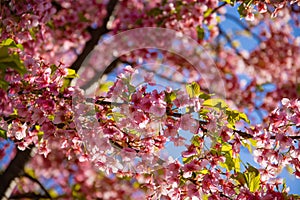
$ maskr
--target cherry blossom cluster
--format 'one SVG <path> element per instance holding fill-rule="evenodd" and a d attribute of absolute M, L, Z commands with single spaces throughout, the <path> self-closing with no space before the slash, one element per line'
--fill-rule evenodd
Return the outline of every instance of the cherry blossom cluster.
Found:
<path fill-rule="evenodd" d="M 54 196 L 64 198 L 81 197 L 110 199 L 108 198 L 121 199 L 126 196 L 129 198 L 142 198 L 144 192 L 139 192 L 137 188 L 133 188 L 130 182 L 117 178 L 107 177 L 94 168 L 94 164 L 88 161 L 88 156 L 83 148 L 83 143 L 76 129 L 73 118 L 72 101 L 72 96 L 77 89 L 69 86 L 69 81 L 68 81 L 73 71 L 68 69 L 62 64 L 58 66 L 48 64 L 41 60 L 37 60 L 25 55 L 21 55 L 28 72 L 23 76 L 8 68 L 5 75 L 5 80 L 9 82 L 10 87 L 6 90 L 0 89 L 5 98 L 1 98 L 3 107 L 1 114 L 1 130 L 5 130 L 7 137 L 14 142 L 19 150 L 24 150 L 28 148 L 35 148 L 35 154 L 25 171 L 42 180 L 52 180 L 53 184 L 48 186 L 49 192 L 53 191 Z M 18 184 L 22 184 L 22 190 L 15 189 L 12 195 L 16 195 L 40 189 L 38 184 L 32 184 L 31 180 L 25 177 L 20 177 Z M 9 148 L 6 144 L 5 148 Z M 30 172 L 33 168 L 34 172 Z M 62 194 L 67 196 L 59 196 Z"/>
<path fill-rule="evenodd" d="M 26 53 L 37 58 L 41 56 L 48 62 L 56 64 L 62 61 L 66 64 L 70 64 L 75 60 L 77 55 L 81 50 L 84 44 L 89 38 L 90 36 L 87 31 L 88 27 L 96 28 L 102 26 L 102 19 L 106 16 L 105 3 L 94 1 L 59 1 L 41 0 L 37 1 L 27 0 L 25 1 L 6 1 L 1 4 L 1 27 L 5 27 L 1 32 L 0 39 L 12 38 L 23 45 Z"/>
<path fill-rule="evenodd" d="M 144 26 L 171 28 L 188 35 L 210 48 L 209 52 L 220 72 L 218 75 L 212 73 L 210 59 L 190 47 L 179 46 L 188 55 L 198 55 L 185 60 L 171 52 L 142 50 L 135 51 L 121 58 L 125 61 L 133 63 L 134 68 L 127 66 L 109 89 L 108 94 L 87 99 L 77 87 L 70 87 L 70 80 L 76 77 L 75 71 L 67 68 L 74 61 L 86 42 L 91 37 L 87 30 L 99 28 L 107 13 L 105 6 L 110 1 L 57 1 L 43 0 L 36 0 L 1 2 L 1 39 L 13 38 L 17 43 L 23 44 L 24 52 L 18 51 L 27 71 L 23 76 L 10 68 L 5 69 L 4 79 L 10 86 L 0 89 L 0 131 L 13 141 L 19 150 L 33 148 L 34 156 L 24 171 L 41 180 L 47 187 L 53 198 L 120 199 L 266 199 L 274 198 L 283 199 L 293 199 L 278 176 L 285 167 L 298 178 L 300 177 L 300 147 L 295 141 L 299 139 L 300 115 L 299 86 L 299 40 L 291 35 L 289 6 L 294 7 L 298 1 L 243 1 L 239 9 L 240 14 L 250 20 L 254 19 L 253 8 L 257 8 L 259 13 L 273 12 L 272 17 L 277 16 L 276 23 L 264 20 L 266 27 L 259 32 L 261 39 L 259 47 L 247 55 L 244 51 L 239 55 L 234 51 L 212 42 L 219 35 L 217 11 L 222 3 L 213 0 L 201 1 L 146 1 L 128 0 L 120 1 L 113 16 L 108 24 L 107 28 L 117 32 Z M 262 125 L 249 126 L 238 120 L 248 121 L 246 115 L 230 108 L 224 101 L 210 99 L 212 95 L 202 92 L 211 89 L 206 84 L 214 85 L 219 77 L 226 82 L 225 86 L 230 105 L 234 105 L 241 110 L 245 108 L 254 109 L 260 86 L 272 82 L 276 88 L 274 92 L 269 92 L 261 107 L 271 114 L 263 119 Z M 167 60 L 164 64 L 169 65 L 164 72 L 155 75 L 168 79 L 167 73 L 174 73 L 175 82 L 188 83 L 186 88 L 179 90 L 168 87 L 161 90 L 155 80 L 155 76 L 147 71 L 156 72 L 163 66 L 156 62 L 150 69 L 137 65 L 159 60 L 163 58 Z M 19 183 L 21 190 L 16 187 L 13 194 L 17 194 L 41 189 L 38 184 L 34 184 L 25 177 L 21 177 Z M 168 143 L 184 148 L 180 159 L 161 156 Z M 252 151 L 259 168 L 244 163 L 239 152 L 243 146 Z M 250 78 L 249 83 L 243 84 L 238 78 L 242 72 Z M 0 160 L 6 156 L 7 143 L 0 151 Z M 134 78 L 138 74 L 142 74 L 144 81 L 137 84 Z M 257 25 L 264 15 L 255 17 L 252 25 Z M 192 65 L 200 60 L 204 66 L 196 69 Z M 185 136 L 186 131 L 193 135 L 189 141 Z"/>
<path fill-rule="evenodd" d="M 294 6 L 299 7 L 299 1 L 297 0 L 285 0 L 281 1 L 271 0 L 260 1 L 254 0 L 256 1 L 250 0 L 246 0 L 248 1 L 240 1 L 240 4 L 238 10 L 241 16 L 241 17 L 245 17 L 246 20 L 250 21 L 254 21 L 255 19 L 255 14 L 260 13 L 260 14 L 271 13 L 271 18 L 274 18 L 278 16 L 282 10 L 286 8 L 291 7 L 291 11 L 294 12 L 293 7 Z M 231 4 L 234 4 L 234 2 L 230 1 Z"/>
<path fill-rule="evenodd" d="M 214 108 L 210 112 L 200 115 L 203 120 L 194 118 L 192 114 L 180 111 L 180 109 L 190 110 L 201 113 L 205 104 L 203 99 L 195 98 L 182 91 L 175 91 L 167 87 L 165 91 L 149 90 L 148 86 L 156 86 L 152 76 L 147 75 L 143 78 L 146 84 L 136 85 L 132 83 L 134 75 L 138 73 L 138 69 L 134 69 L 128 66 L 124 69 L 124 73 L 120 74 L 106 96 L 95 98 L 96 121 L 91 120 L 87 126 L 93 128 L 88 131 L 103 135 L 90 135 L 90 142 L 95 141 L 99 148 L 86 154 L 82 148 L 83 143 L 82 138 L 75 128 L 73 111 L 70 97 L 76 93 L 75 88 L 68 87 L 61 89 L 71 71 L 61 66 L 50 66 L 40 61 L 29 59 L 25 56 L 25 63 L 29 72 L 22 77 L 14 72 L 7 72 L 6 79 L 10 83 L 5 104 L 12 104 L 11 114 L 5 116 L 8 137 L 14 140 L 19 149 L 24 149 L 33 144 L 38 147 L 38 152 L 45 157 L 35 156 L 31 164 L 42 167 L 35 170 L 36 176 L 56 180 L 58 185 L 63 188 L 65 194 L 76 193 L 80 195 L 96 190 L 92 197 L 100 197 L 104 195 L 111 195 L 117 198 L 121 190 L 123 195 L 142 195 L 143 193 L 128 193 L 123 187 L 128 186 L 122 184 L 109 192 L 97 192 L 100 188 L 106 186 L 95 182 L 102 180 L 94 177 L 99 176 L 89 161 L 91 157 L 96 166 L 108 173 L 115 173 L 118 178 L 131 177 L 140 188 L 145 188 L 146 196 L 161 198 L 179 198 L 192 197 L 200 199 L 206 197 L 213 198 L 234 197 L 244 199 L 252 197 L 266 197 L 272 195 L 284 196 L 286 191 L 278 191 L 276 185 L 281 184 L 280 180 L 275 179 L 284 165 L 289 164 L 294 167 L 297 176 L 299 168 L 297 159 L 299 155 L 296 146 L 289 146 L 291 140 L 282 127 L 286 126 L 290 130 L 290 123 L 295 127 L 299 127 L 299 101 L 282 100 L 282 104 L 289 112 L 274 111 L 270 117 L 270 123 L 269 130 L 261 129 L 249 129 L 249 132 L 257 142 L 254 150 L 255 159 L 262 167 L 260 171 L 260 185 L 255 194 L 249 185 L 245 185 L 245 181 L 238 168 L 240 162 L 239 153 L 243 138 L 226 125 L 226 114 Z M 187 150 L 182 153 L 183 163 L 173 159 L 162 160 L 159 156 L 159 151 L 164 148 L 167 141 L 171 141 L 178 146 L 186 145 Z M 179 135 L 179 129 L 189 131 L 194 134 L 190 144 L 185 143 L 185 138 Z M 115 184 L 120 184 L 119 180 L 104 177 L 105 181 Z M 81 107 L 76 112 L 87 114 L 87 110 Z M 282 133 L 272 140 L 274 130 Z M 76 167 L 68 166 L 64 162 L 74 162 Z M 67 181 L 71 174 L 74 178 L 71 183 Z M 228 160 L 232 160 L 234 167 L 227 164 Z M 252 168 L 248 166 L 249 173 L 255 173 Z M 59 156 L 53 151 L 64 151 Z M 120 155 L 119 159 L 114 158 L 114 153 Z M 62 166 L 65 170 L 57 169 L 57 165 Z M 113 154 L 102 149 L 112 150 Z M 75 187 L 70 191 L 69 184 Z"/>
<path fill-rule="evenodd" d="M 209 38 L 214 39 L 218 33 L 216 26 L 217 22 L 217 15 L 214 13 L 210 13 L 213 9 L 217 8 L 218 4 L 218 0 L 208 0 L 200 2 L 196 1 L 158 1 L 147 1 L 143 2 L 139 1 L 122 1 L 119 8 L 122 12 L 118 12 L 117 17 L 113 24 L 114 30 L 119 31 L 140 27 L 161 27 L 173 29 L 191 36 L 193 38 L 200 41 L 204 38 L 198 34 L 201 34 L 196 30 L 199 28 L 209 27 Z"/>
<path fill-rule="evenodd" d="M 254 127 L 256 128 L 250 132 L 254 135 L 254 139 L 257 141 L 256 146 L 256 150 L 254 151 L 254 155 L 255 159 L 263 168 L 261 175 L 263 181 L 266 181 L 277 176 L 281 172 L 284 167 L 291 167 L 296 177 L 300 179 L 299 154 L 299 147 L 296 143 L 296 140 L 300 133 L 299 131 L 300 113 L 300 100 L 290 100 L 285 97 L 282 101 L 282 108 L 275 109 L 270 115 L 266 127 L 260 126 Z"/>
<path fill-rule="evenodd" d="M 269 169 L 256 169 L 252 166 L 245 166 L 248 170 L 241 172 L 239 167 L 241 162 L 239 155 L 241 146 L 247 143 L 244 137 L 227 126 L 225 113 L 212 109 L 213 112 L 202 115 L 207 121 L 196 120 L 188 113 L 179 113 L 174 108 L 188 108 L 200 113 L 206 101 L 198 101 L 181 92 L 175 92 L 176 98 L 171 101 L 166 97 L 173 92 L 169 87 L 164 93 L 156 90 L 149 91 L 146 85 L 135 86 L 131 84 L 132 76 L 139 71 L 127 66 L 123 74 L 120 74 L 106 97 L 99 97 L 97 101 L 97 116 L 102 132 L 101 137 L 106 138 L 100 143 L 94 145 L 103 146 L 92 150 L 92 157 L 100 156 L 94 160 L 101 169 L 110 168 L 107 172 L 114 172 L 121 176 L 128 175 L 138 182 L 142 188 L 147 187 L 146 195 L 157 198 L 182 198 L 191 197 L 200 199 L 205 197 L 221 199 L 226 197 L 243 199 L 254 198 L 267 198 L 273 195 L 283 198 L 287 191 L 278 191 L 277 186 L 282 184 L 281 180 L 276 178 L 278 173 L 271 177 L 267 176 L 265 172 L 270 173 Z M 187 150 L 182 152 L 183 163 L 170 159 L 161 164 L 156 153 L 163 148 L 168 139 L 178 146 L 186 145 Z M 185 138 L 179 136 L 179 129 L 191 131 L 194 135 L 190 144 L 185 144 Z M 252 173 L 258 175 L 258 187 L 253 189 L 249 181 L 243 173 L 247 175 Z M 120 150 L 113 152 L 121 156 L 116 160 L 111 160 L 112 155 L 109 151 L 104 152 L 103 149 L 111 149 L 112 145 Z M 257 149 L 259 149 L 261 135 L 257 136 L 249 129 L 248 137 L 257 140 Z M 153 81 L 149 81 L 146 75 L 145 82 L 155 85 Z M 274 162 L 267 155 L 268 162 Z M 259 164 L 266 162 L 256 159 Z M 277 144 L 284 149 L 283 143 Z M 142 163 L 136 160 L 137 157 L 141 159 Z M 268 142 L 272 143 L 273 139 L 269 138 Z"/>
<path fill-rule="evenodd" d="M 222 75 L 222 79 L 226 82 L 227 99 L 237 106 L 242 109 L 246 108 L 252 111 L 259 109 L 270 112 L 278 106 L 281 99 L 285 97 L 294 99 L 299 97 L 299 80 L 297 77 L 300 71 L 298 63 L 300 59 L 296 56 L 299 52 L 298 38 L 290 33 L 295 31 L 294 25 L 292 24 L 294 20 L 292 15 L 287 8 L 283 8 L 277 18 L 271 19 L 260 16 L 257 17 L 257 22 L 250 23 L 255 27 L 251 33 L 258 44 L 254 50 L 245 50 L 243 46 L 233 49 L 219 47 L 219 51 L 216 55 L 216 65 Z M 260 116 L 265 118 L 265 113 Z M 241 76 L 246 76 L 246 78 L 241 78 Z M 232 40 L 236 39 L 233 35 Z M 212 51 L 211 55 L 216 54 Z M 263 103 L 257 103 L 261 101 Z"/>
<path fill-rule="evenodd" d="M 68 69 L 63 66 L 48 65 L 41 60 L 36 60 L 24 54 L 23 59 L 28 73 L 21 75 L 10 69 L 7 69 L 5 76 L 5 80 L 9 82 L 9 87 L 7 90 L 1 89 L 4 97 L 2 100 L 2 106 L 3 108 L 1 113 L 2 125 L 2 129 L 7 130 L 7 136 L 15 141 L 19 149 L 23 150 L 33 144 L 37 146 L 39 153 L 46 155 L 49 153 L 48 142 L 47 138 L 50 138 L 54 136 L 58 127 L 67 124 L 72 124 L 72 112 L 70 108 L 70 98 L 74 90 L 73 88 L 64 86 L 64 77 L 67 77 L 68 73 Z M 73 129 L 75 128 L 73 124 Z"/>

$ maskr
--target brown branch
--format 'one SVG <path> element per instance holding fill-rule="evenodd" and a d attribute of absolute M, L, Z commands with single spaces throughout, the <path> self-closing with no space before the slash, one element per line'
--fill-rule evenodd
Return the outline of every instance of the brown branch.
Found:
<path fill-rule="evenodd" d="M 126 104 L 131 104 L 128 102 L 124 102 L 120 103 L 114 102 L 105 101 L 103 98 L 102 100 L 98 100 L 95 102 L 96 104 L 110 106 L 108 105 L 120 106 Z M 245 139 L 249 139 L 254 137 L 254 136 L 246 132 L 239 130 L 234 130 L 233 128 L 233 132 L 237 134 Z M 170 116 L 177 118 L 181 118 L 184 114 L 183 114 L 176 112 L 172 112 L 171 110 L 167 109 L 166 112 L 167 115 Z M 209 124 L 208 123 L 208 121 L 202 120 L 197 120 L 198 122 L 201 126 Z M 294 140 L 300 140 L 300 136 L 286 136 Z M 93 103 L 95 101 L 91 98 L 89 98 L 88 97 L 87 102 Z M 276 139 L 276 136 L 271 136 L 270 139 Z M 207 131 L 203 126 L 202 130 L 205 132 L 207 132 Z"/>
<path fill-rule="evenodd" d="M 62 10 L 63 9 L 61 5 L 57 2 L 55 1 L 51 1 L 52 6 L 56 9 L 56 12 L 58 12 Z"/>
<path fill-rule="evenodd" d="M 167 75 L 166 73 L 160 74 L 154 71 L 155 70 L 148 69 L 145 67 L 140 68 L 145 71 L 150 73 L 154 73 L 155 75 L 156 76 L 165 80 L 168 81 L 174 82 L 180 84 L 186 84 L 189 82 L 183 81 L 178 81 L 180 80 L 175 81 L 170 77 L 173 77 L 174 73 L 177 73 L 175 72 L 172 74 L 168 76 Z"/>
<path fill-rule="evenodd" d="M 107 74 L 108 74 L 114 70 L 118 65 L 119 64 L 126 64 L 132 66 L 133 68 L 136 63 L 134 62 L 130 62 L 119 59 L 121 58 L 116 58 L 105 70 L 103 73 L 104 74 L 97 74 L 92 78 L 84 85 L 80 87 L 85 90 L 92 86 L 92 85 L 100 79 L 102 75 Z M 167 81 L 175 82 L 179 84 L 187 84 L 187 82 L 183 81 L 174 81 L 171 77 L 173 76 L 169 76 L 169 77 L 164 74 L 160 74 L 154 71 L 155 70 L 147 69 L 147 68 L 142 66 L 141 69 L 145 71 L 145 72 L 154 73 L 155 75 L 156 76 Z"/>
<path fill-rule="evenodd" d="M 77 72 L 81 66 L 85 59 L 94 48 L 97 44 L 101 36 L 109 32 L 107 25 L 112 14 L 118 2 L 118 0 L 110 0 L 107 5 L 106 7 L 107 13 L 106 17 L 103 20 L 102 26 L 98 28 L 94 29 L 93 29 L 89 27 L 88 30 L 91 36 L 91 40 L 87 41 L 83 50 L 79 56 L 77 58 L 70 68 L 75 70 Z"/>
<path fill-rule="evenodd" d="M 7 190 L 14 179 L 22 175 L 24 171 L 24 167 L 27 162 L 29 161 L 32 148 L 32 146 L 31 146 L 23 151 L 22 151 L 17 148 L 17 152 L 15 158 L 11 161 L 9 165 L 3 174 L 0 175 L 1 184 L 0 185 L 0 196 L 2 197 L 6 197 Z"/>
<path fill-rule="evenodd" d="M 232 40 L 229 35 L 224 32 L 226 31 L 222 31 L 224 30 L 218 25 L 217 25 L 220 35 L 224 36 L 226 40 L 230 46 L 235 52 L 237 55 L 241 57 L 246 64 L 249 64 L 248 60 L 246 59 L 234 45 Z"/>
<path fill-rule="evenodd" d="M 51 196 L 47 190 L 39 180 L 33 177 L 27 173 L 23 173 L 25 174 L 23 176 L 38 184 L 39 186 L 45 194 L 46 197 L 51 199 Z"/>
<path fill-rule="evenodd" d="M 241 20 L 234 16 L 230 14 L 226 13 L 224 16 L 230 20 L 234 22 L 249 33 L 256 39 L 259 44 L 260 42 L 261 44 L 262 40 L 257 34 L 252 32 L 248 26 L 247 27 L 244 23 L 243 24 Z"/>
<path fill-rule="evenodd" d="M 256 106 L 255 105 L 255 110 L 257 114 L 261 120 L 262 122 L 264 119 L 264 117 L 262 112 L 260 108 Z"/>
<path fill-rule="evenodd" d="M 212 10 L 208 16 L 206 16 L 206 18 L 212 14 L 218 11 L 218 10 L 228 4 L 225 2 L 222 3 L 217 7 Z"/>
<path fill-rule="evenodd" d="M 101 74 L 96 74 L 94 77 L 89 80 L 88 81 L 86 84 L 81 87 L 81 88 L 85 90 L 92 86 L 92 85 L 100 79 L 102 75 L 107 74 L 109 74 L 112 70 L 118 66 L 120 60 L 119 59 L 115 59 L 105 70 L 103 74 L 99 73 Z"/>
<path fill-rule="evenodd" d="M 41 199 L 51 199 L 45 195 L 37 194 L 36 194 L 32 192 L 29 193 L 21 194 L 17 194 L 10 197 L 9 199 L 22 199 L 26 198 L 29 199 L 27 198 L 32 199 L 38 199 L 36 200 Z"/>

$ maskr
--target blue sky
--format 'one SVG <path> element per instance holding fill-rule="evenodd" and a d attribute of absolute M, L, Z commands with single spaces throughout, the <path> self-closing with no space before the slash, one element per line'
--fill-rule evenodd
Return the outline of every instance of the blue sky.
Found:
<path fill-rule="evenodd" d="M 290 193 L 299 194 L 300 194 L 300 179 L 296 179 L 294 175 L 289 174 L 289 173 L 285 168 L 279 176 L 286 179 L 287 186 L 290 188 Z M 257 40 L 254 39 L 250 37 L 242 36 L 240 36 L 235 38 L 240 44 L 240 49 L 245 49 L 249 51 L 255 49 L 258 44 Z M 233 32 L 241 30 L 241 26 L 237 25 L 234 20 L 229 19 L 227 19 L 222 22 L 221 27 L 225 30 L 231 32 Z M 245 161 L 255 166 L 259 166 L 254 162 L 253 156 L 249 153 L 247 149 L 243 148 L 242 149 L 241 154 L 241 158 Z M 239 15 L 237 11 L 237 7 L 233 7 L 228 7 L 227 12 L 236 17 L 239 19 Z M 300 36 L 300 29 L 299 27 L 297 28 L 293 23 L 292 25 L 295 37 Z M 261 123 L 261 121 L 257 113 L 251 113 L 251 116 L 255 119 L 256 123 Z M 265 87 L 265 91 L 271 91 L 274 89 L 274 85 L 270 84 Z M 245 23 L 245 19 L 240 19 L 241 23 Z M 247 80 L 247 77 L 242 75 L 240 78 L 243 78 Z M 258 29 L 253 29 L 253 33 L 257 32 Z M 260 93 L 261 97 L 263 97 L 265 93 Z M 258 105 L 261 102 L 257 102 Z"/>

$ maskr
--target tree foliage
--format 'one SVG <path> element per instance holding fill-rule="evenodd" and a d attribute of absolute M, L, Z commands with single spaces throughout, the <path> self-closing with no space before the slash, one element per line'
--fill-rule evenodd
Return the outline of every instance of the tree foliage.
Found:
<path fill-rule="evenodd" d="M 298 35 L 300 2 L 296 1 L 257 0 L 237 1 L 156 0 L 150 1 L 133 0 L 85 1 L 39 0 L 5 1 L 0 1 L 1 18 L 0 23 L 0 166 L 0 196 L 15 199 L 41 198 L 46 199 L 272 199 L 298 199 L 299 195 L 290 193 L 284 179 L 279 177 L 285 168 L 296 178 L 300 177 L 300 85 L 300 48 Z M 253 161 L 245 160 L 242 153 L 246 149 L 253 157 Z M 180 156 L 174 157 L 179 150 Z"/>

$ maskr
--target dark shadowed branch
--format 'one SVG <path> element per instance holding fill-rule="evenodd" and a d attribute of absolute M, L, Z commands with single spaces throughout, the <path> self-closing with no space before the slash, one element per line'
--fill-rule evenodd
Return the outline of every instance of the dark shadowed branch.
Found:
<path fill-rule="evenodd" d="M 16 155 L 7 168 L 4 172 L 4 173 L 0 175 L 1 184 L 0 185 L 0 197 L 4 197 L 7 195 L 6 193 L 12 181 L 16 178 L 22 175 L 24 171 L 24 167 L 27 162 L 30 158 L 31 150 L 32 147 L 30 147 L 23 151 L 17 149 L 17 151 Z"/>
<path fill-rule="evenodd" d="M 95 104 L 101 105 L 112 106 L 120 106 L 124 104 L 130 104 L 132 103 L 126 102 L 122 102 L 122 103 L 106 101 L 105 99 L 100 99 L 95 102 Z M 233 132 L 238 134 L 238 135 L 244 139 L 254 138 L 254 136 L 250 134 L 245 131 L 239 130 L 233 130 Z M 181 117 L 186 114 L 177 113 L 179 112 L 174 112 L 168 109 L 166 111 L 166 115 L 177 118 L 181 118 Z M 197 120 L 199 124 L 201 127 L 207 125 L 208 123 L 208 121 L 202 120 Z M 300 135 L 290 136 L 292 135 L 286 137 L 293 139 L 294 140 L 300 140 Z M 95 101 L 91 98 L 88 98 L 86 101 L 91 103 Z M 209 131 L 204 127 L 201 129 L 205 132 Z M 272 139 L 272 140 L 276 139 L 276 136 L 271 136 L 270 139 Z"/>
<path fill-rule="evenodd" d="M 220 25 L 217 26 L 221 37 L 222 35 L 226 40 L 230 46 L 240 58 L 242 58 L 245 63 L 248 64 L 249 64 L 249 62 L 241 53 L 235 46 L 233 43 L 233 41 L 231 37 L 224 31 L 223 30 L 220 26 Z"/>
<path fill-rule="evenodd" d="M 232 21 L 243 29 L 247 32 L 252 35 L 255 40 L 259 43 L 263 42 L 262 41 L 262 40 L 259 35 L 258 35 L 252 31 L 251 32 L 250 28 L 246 25 L 239 19 L 233 15 L 231 14 L 226 13 L 223 15 L 227 18 L 225 19 L 228 19 Z"/>
<path fill-rule="evenodd" d="M 80 55 L 79 54 L 77 58 L 75 61 L 71 66 L 70 68 L 75 70 L 77 72 L 81 66 L 85 59 L 94 48 L 97 44 L 102 35 L 103 35 L 109 32 L 107 25 L 112 14 L 118 2 L 118 0 L 110 0 L 106 7 L 107 13 L 106 17 L 103 20 L 102 26 L 96 29 L 88 28 L 88 30 L 91 36 L 91 40 L 87 41 L 83 50 Z"/>
<path fill-rule="evenodd" d="M 37 194 L 36 194 L 32 192 L 29 193 L 21 194 L 14 195 L 9 198 L 9 199 L 13 200 L 14 199 L 25 199 L 23 198 L 30 199 L 51 199 L 45 195 Z"/>
<path fill-rule="evenodd" d="M 24 151 L 21 151 L 17 149 L 17 152 L 15 157 L 10 163 L 6 170 L 5 170 L 3 174 L 0 175 L 1 184 L 0 185 L 0 197 L 4 197 L 4 198 L 11 183 L 14 179 L 21 176 L 24 172 L 24 167 L 25 165 L 30 159 L 31 148 L 29 148 Z M 106 6 L 107 14 L 105 18 L 103 20 L 102 26 L 98 28 L 94 29 L 90 28 L 88 30 L 91 35 L 91 39 L 86 43 L 84 48 L 81 54 L 77 57 L 76 61 L 72 64 L 71 68 L 75 70 L 76 71 L 78 71 L 80 67 L 84 60 L 93 49 L 98 42 L 101 36 L 108 32 L 107 25 L 112 14 L 118 2 L 118 0 L 110 0 Z M 46 197 L 48 196 L 46 193 Z"/>
<path fill-rule="evenodd" d="M 51 198 L 51 196 L 48 192 L 47 190 L 39 180 L 26 173 L 25 172 L 23 176 L 38 184 L 39 186 L 45 194 L 45 195 L 47 198 Z"/>

